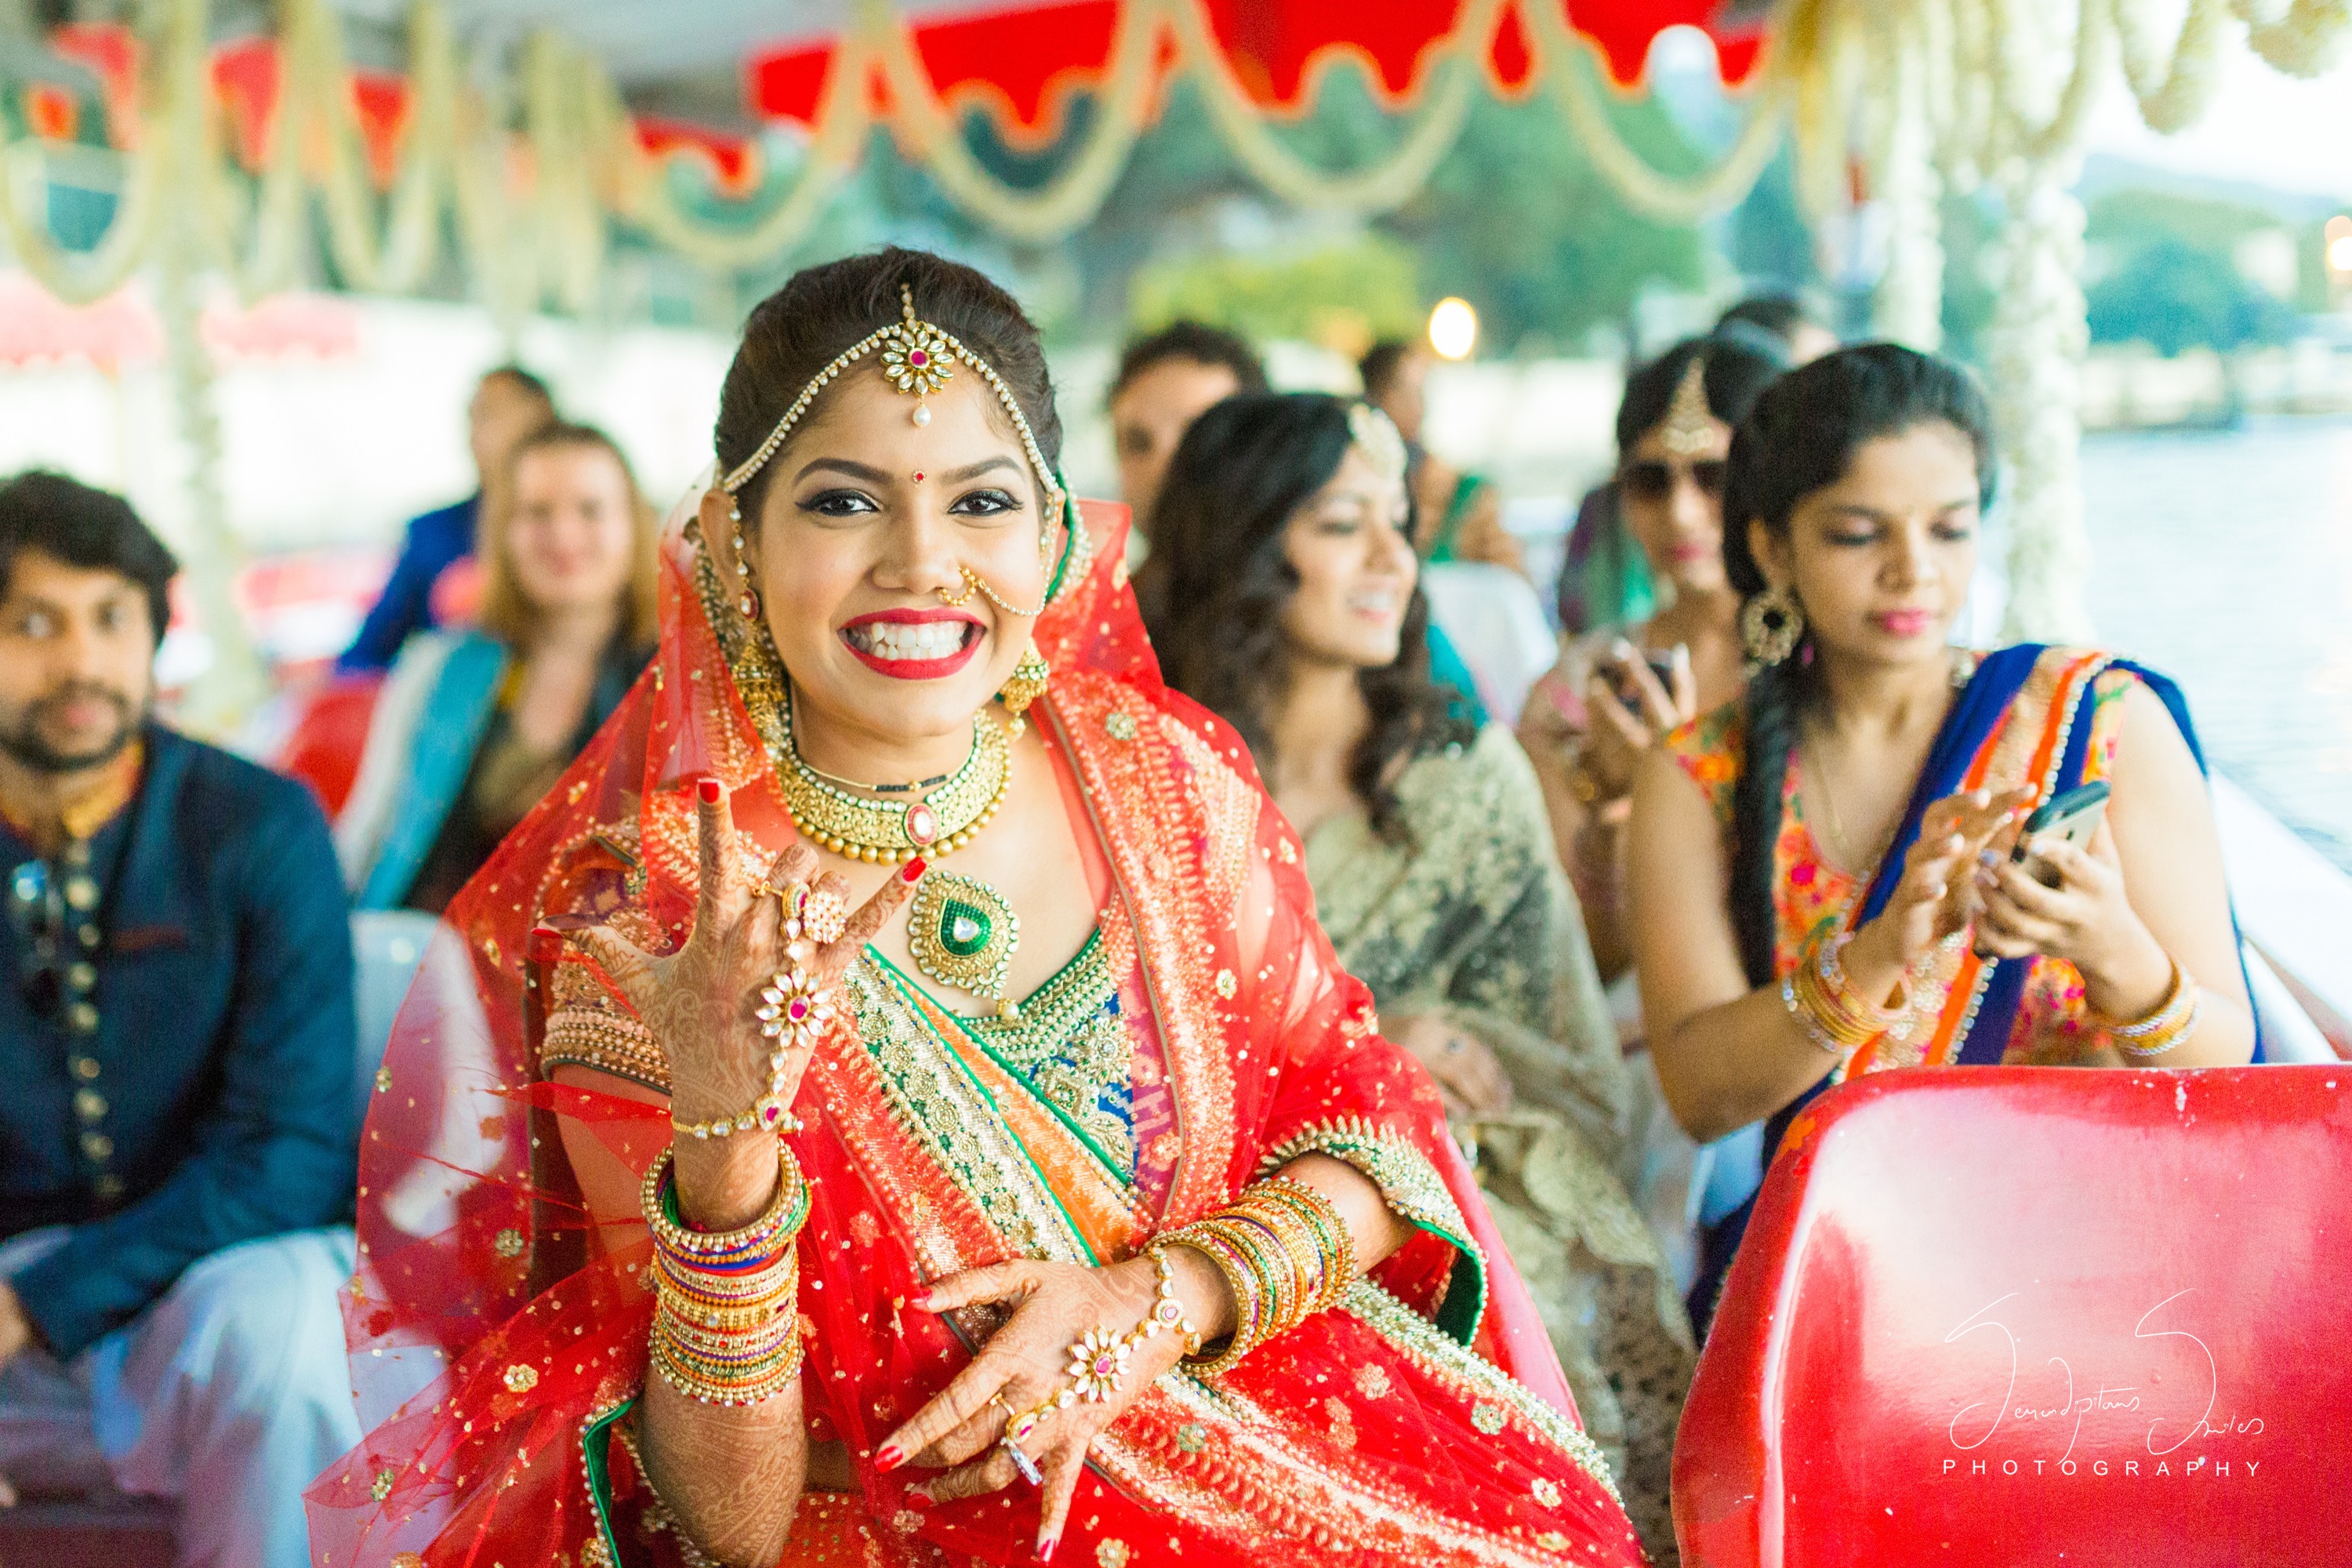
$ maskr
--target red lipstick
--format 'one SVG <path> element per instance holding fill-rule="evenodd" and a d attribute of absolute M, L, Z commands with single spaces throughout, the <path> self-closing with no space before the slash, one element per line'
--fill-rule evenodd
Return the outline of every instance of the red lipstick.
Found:
<path fill-rule="evenodd" d="M 940 679 L 957 674 L 975 657 L 982 640 L 983 624 L 970 612 L 943 607 L 896 609 L 857 616 L 844 624 L 837 633 L 845 647 L 867 667 L 892 679 L 911 681 Z M 856 629 L 881 625 L 921 626 L 952 621 L 966 628 L 956 651 L 938 658 L 888 658 L 859 646 L 850 634 Z"/>
<path fill-rule="evenodd" d="M 1927 610 L 1913 609 L 1874 613 L 1869 617 L 1873 624 L 1888 635 L 1906 638 L 1919 636 L 1933 626 L 1934 616 Z"/>

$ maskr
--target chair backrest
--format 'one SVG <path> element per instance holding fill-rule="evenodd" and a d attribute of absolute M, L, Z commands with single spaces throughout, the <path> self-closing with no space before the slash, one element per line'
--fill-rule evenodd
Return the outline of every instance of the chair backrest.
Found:
<path fill-rule="evenodd" d="M 399 1008 L 439 923 L 434 916 L 413 910 L 357 911 L 351 919 L 356 963 L 357 1063 L 355 1084 L 359 1112 L 352 1125 L 362 1121 Z"/>
<path fill-rule="evenodd" d="M 1822 1097 L 1798 1122 L 1767 1178 L 1697 1373 L 1676 1441 L 1672 1484 L 1677 1538 L 1689 1568 L 1859 1563 L 2165 1563 L 2168 1565 L 2341 1561 L 2352 1533 L 2352 1492 L 2338 1482 L 2352 1409 L 2352 1362 L 2338 1335 L 2352 1264 L 2352 1063 L 2167 1073 L 2020 1068 L 1876 1074 Z"/>
<path fill-rule="evenodd" d="M 338 677 L 307 696 L 276 763 L 278 769 L 308 784 L 318 796 L 331 819 L 339 814 L 355 781 L 377 695 L 383 682 L 379 673 Z"/>

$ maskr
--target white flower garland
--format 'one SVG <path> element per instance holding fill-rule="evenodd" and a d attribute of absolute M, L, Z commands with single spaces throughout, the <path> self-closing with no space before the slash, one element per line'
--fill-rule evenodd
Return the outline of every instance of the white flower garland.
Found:
<path fill-rule="evenodd" d="M 112 226 L 92 252 L 68 255 L 26 197 L 39 184 L 0 178 L 0 226 L 20 263 L 59 299 L 84 304 L 114 291 L 149 258 L 220 270 L 247 298 L 298 282 L 315 188 L 336 268 L 358 289 L 395 293 L 415 289 L 443 263 L 445 219 L 452 216 L 464 268 L 487 303 L 509 321 L 551 297 L 578 311 L 601 296 L 614 219 L 635 224 L 667 249 L 717 269 L 768 263 L 800 241 L 861 156 L 876 122 L 867 84 L 877 74 L 889 90 L 891 131 L 955 203 L 1004 234 L 1043 245 L 1090 222 L 1127 163 L 1160 80 L 1164 55 L 1199 81 L 1219 133 L 1251 175 L 1286 203 L 1370 214 L 1408 200 L 1459 137 L 1504 10 L 1514 5 L 1565 124 L 1626 201 L 1656 217 L 1683 222 L 1738 202 L 1790 132 L 1803 197 L 1818 212 L 1843 203 L 1850 159 L 1861 155 L 1889 216 L 1889 261 L 1875 308 L 1881 331 L 1926 348 L 1938 342 L 1943 256 L 1937 215 L 1943 190 L 1994 181 L 2010 205 L 2004 280 L 1993 331 L 1993 396 L 2014 463 L 2011 629 L 2080 636 L 2083 546 L 2074 455 L 2083 330 L 2080 205 L 2064 193 L 2096 95 L 2120 74 L 2147 123 L 2163 132 L 2189 123 L 2210 99 L 2232 16 L 2262 59 L 2297 76 L 2325 71 L 2352 37 L 2352 0 L 2190 0 L 2168 49 L 2153 37 L 2150 0 L 1780 0 L 1741 137 L 1714 168 L 1691 180 L 1664 176 L 1622 141 L 1611 122 L 1583 44 L 1554 3 L 1468 0 L 1433 54 L 1427 99 L 1394 147 L 1363 169 L 1337 173 L 1314 168 L 1284 145 L 1231 71 L 1200 0 L 1125 0 L 1085 142 L 1043 188 L 1016 189 L 980 166 L 886 0 L 856 0 L 797 175 L 752 223 L 712 223 L 681 203 L 666 157 L 646 153 L 602 64 L 550 34 L 532 39 L 514 85 L 470 86 L 443 0 L 420 0 L 410 14 L 410 103 L 391 196 L 379 200 L 368 175 L 340 30 L 329 0 L 281 0 L 279 95 L 268 160 L 247 201 L 222 142 L 208 70 L 209 0 L 160 0 L 147 48 L 153 68 Z M 191 317 L 174 326 L 174 382 L 199 458 L 199 512 L 216 503 L 217 431 L 198 406 L 209 395 Z M 39 142 L 0 143 L 0 159 L 39 163 Z"/>
<path fill-rule="evenodd" d="M 2342 55 L 2347 37 L 2352 37 L 2352 0 L 2294 0 L 2282 12 L 2276 4 L 2266 4 L 2260 0 L 2232 0 L 2231 9 L 2248 26 L 2250 47 L 2272 67 L 2291 75 L 2311 79 L 2326 72 Z"/>
<path fill-rule="evenodd" d="M 2081 640 L 2089 637 L 2092 624 L 2081 593 L 2090 564 L 2079 479 L 2081 374 L 2089 339 L 2080 275 L 2085 214 L 2070 189 L 2072 171 L 2054 164 L 2020 167 L 2003 187 L 2010 212 L 2002 243 L 2002 284 L 1990 331 L 1990 374 L 1997 426 L 2011 468 L 2009 502 L 2008 600 L 2002 636 L 2009 640 Z"/>
<path fill-rule="evenodd" d="M 1876 70 L 1892 89 L 1877 103 L 1878 117 L 1884 123 L 1873 165 L 1875 195 L 1887 216 L 1887 260 L 1874 300 L 1874 324 L 1881 336 L 1928 353 L 1941 346 L 1944 258 L 1939 212 L 1944 183 L 1937 166 L 1927 49 L 1916 16 L 1896 15 L 1877 30 Z"/>

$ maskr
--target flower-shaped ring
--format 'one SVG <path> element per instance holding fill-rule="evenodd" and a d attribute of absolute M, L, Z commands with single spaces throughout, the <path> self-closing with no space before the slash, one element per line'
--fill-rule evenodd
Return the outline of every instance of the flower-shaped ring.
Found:
<path fill-rule="evenodd" d="M 1069 1347 L 1070 1365 L 1067 1371 L 1073 1391 L 1079 1397 L 1089 1402 L 1106 1402 L 1120 1390 L 1131 1346 L 1129 1340 L 1098 1324 Z"/>

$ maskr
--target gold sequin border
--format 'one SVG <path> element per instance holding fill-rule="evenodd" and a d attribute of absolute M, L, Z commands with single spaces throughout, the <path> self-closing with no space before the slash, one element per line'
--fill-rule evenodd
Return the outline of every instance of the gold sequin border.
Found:
<path fill-rule="evenodd" d="M 1601 1451 L 1581 1429 L 1524 1385 L 1370 1281 L 1363 1280 L 1354 1286 L 1338 1308 L 1360 1321 L 1427 1374 L 1452 1386 L 1471 1401 L 1485 1400 L 1502 1405 L 1534 1434 L 1549 1442 L 1622 1507 L 1623 1502 Z"/>

